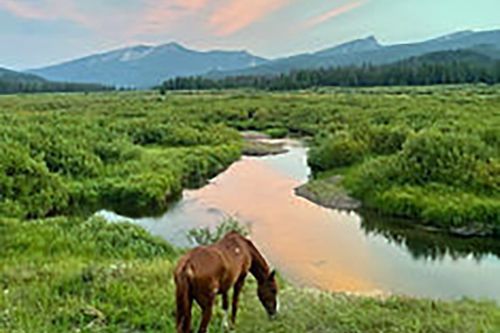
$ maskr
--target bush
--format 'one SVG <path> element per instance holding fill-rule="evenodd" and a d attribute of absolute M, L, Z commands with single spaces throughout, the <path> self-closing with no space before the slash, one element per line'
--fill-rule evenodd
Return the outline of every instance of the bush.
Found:
<path fill-rule="evenodd" d="M 443 133 L 432 130 L 427 130 L 421 132 L 408 140 L 404 146 L 401 157 L 402 167 L 402 173 L 409 183 L 422 185 L 432 182 L 458 186 L 469 186 L 474 183 L 477 176 L 476 171 L 481 161 L 486 161 L 491 154 L 483 141 L 477 136 L 458 133 Z"/>
<path fill-rule="evenodd" d="M 443 227 L 460 227 L 477 224 L 491 227 L 500 232 L 500 202 L 495 198 L 491 198 L 456 190 L 451 190 L 442 185 L 436 184 L 429 184 L 425 187 L 417 186 L 393 186 L 386 190 L 376 193 L 372 202 L 382 213 L 400 217 L 415 218 L 425 223 Z"/>
<path fill-rule="evenodd" d="M 270 128 L 272 129 L 268 129 L 264 132 L 267 134 L 272 138 L 275 139 L 283 138 L 287 136 L 288 134 L 288 129 L 284 128 Z"/>
<path fill-rule="evenodd" d="M 369 159 L 360 165 L 347 172 L 344 183 L 350 190 L 355 197 L 369 201 L 373 194 L 377 191 L 386 189 L 392 185 L 401 183 L 402 176 L 401 173 L 401 164 L 398 155 L 391 155 L 389 156 L 383 156 Z"/>
<path fill-rule="evenodd" d="M 32 159 L 23 148 L 15 144 L 0 144 L 0 154 L 1 158 L 0 169 L 0 215 L 24 217 L 43 217 L 59 213 L 66 208 L 68 201 L 68 191 L 61 178 L 57 175 L 51 174 L 43 162 Z"/>
<path fill-rule="evenodd" d="M 366 146 L 364 143 L 354 140 L 348 132 L 339 132 L 332 136 L 322 140 L 319 144 L 312 147 L 309 153 L 308 162 L 312 169 L 316 171 L 321 171 L 353 165 L 355 163 L 361 161 L 364 157 L 367 151 Z"/>
<path fill-rule="evenodd" d="M 215 243 L 220 240 L 228 233 L 234 231 L 239 233 L 244 236 L 248 236 L 250 233 L 250 227 L 243 225 L 237 220 L 233 218 L 228 218 L 216 226 L 213 230 L 208 227 L 202 228 L 191 229 L 188 233 L 188 237 L 191 242 L 196 245 L 210 245 Z"/>
<path fill-rule="evenodd" d="M 377 155 L 390 155 L 402 150 L 403 146 L 411 132 L 407 127 L 394 126 L 375 126 L 377 127 L 372 127 L 368 133 L 369 137 L 367 141 L 371 152 Z"/>

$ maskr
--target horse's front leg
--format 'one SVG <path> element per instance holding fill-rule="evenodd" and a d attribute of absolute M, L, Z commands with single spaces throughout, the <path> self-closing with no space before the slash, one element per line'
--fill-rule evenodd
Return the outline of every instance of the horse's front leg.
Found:
<path fill-rule="evenodd" d="M 228 330 L 229 328 L 228 317 L 229 305 L 228 296 L 227 292 L 223 292 L 225 293 L 222 293 L 222 307 L 224 312 L 223 323 L 222 321 L 223 330 Z"/>
<path fill-rule="evenodd" d="M 246 274 L 242 274 L 238 279 L 235 285 L 234 286 L 233 295 L 232 306 L 232 310 L 231 323 L 233 327 L 235 326 L 237 313 L 238 309 L 239 296 L 244 284 L 246 278 Z"/>
<path fill-rule="evenodd" d="M 199 333 L 206 333 L 211 319 L 213 308 L 214 303 L 215 299 L 215 295 L 209 295 L 202 303 L 201 301 L 200 305 L 202 309 L 202 318 L 198 332 Z"/>

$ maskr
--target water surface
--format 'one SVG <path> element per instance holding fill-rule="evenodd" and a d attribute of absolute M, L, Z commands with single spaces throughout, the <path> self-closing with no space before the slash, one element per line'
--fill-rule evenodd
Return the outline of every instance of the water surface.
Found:
<path fill-rule="evenodd" d="M 308 180 L 310 172 L 306 162 L 306 148 L 290 142 L 288 154 L 257 158 L 246 157 L 236 163 L 201 189 L 185 191 L 184 198 L 163 216 L 133 220 L 154 234 L 180 246 L 189 246 L 186 236 L 187 230 L 200 226 L 213 226 L 229 215 L 251 225 L 252 238 L 270 261 L 289 280 L 298 285 L 330 290 L 366 294 L 385 294 L 394 293 L 435 298 L 458 298 L 465 297 L 500 300 L 500 246 L 495 240 L 481 239 L 460 239 L 411 227 L 406 223 L 385 220 L 374 216 L 361 216 L 355 213 L 346 213 L 324 208 L 294 195 L 294 189 Z M 111 213 L 102 213 L 110 219 L 120 219 Z"/>

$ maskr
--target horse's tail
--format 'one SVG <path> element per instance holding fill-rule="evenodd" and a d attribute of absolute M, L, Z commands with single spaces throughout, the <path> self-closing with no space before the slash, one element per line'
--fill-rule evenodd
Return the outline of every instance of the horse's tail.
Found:
<path fill-rule="evenodd" d="M 176 293 L 176 302 L 177 306 L 176 313 L 176 318 L 177 332 L 180 333 L 190 332 L 191 316 L 191 307 L 190 284 L 188 275 L 186 271 L 185 267 L 183 267 L 175 273 Z"/>

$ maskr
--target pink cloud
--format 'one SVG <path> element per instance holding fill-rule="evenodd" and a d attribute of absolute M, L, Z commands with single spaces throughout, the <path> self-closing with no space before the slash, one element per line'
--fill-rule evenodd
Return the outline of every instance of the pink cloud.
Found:
<path fill-rule="evenodd" d="M 14 15 L 18 17 L 30 19 L 46 19 L 45 12 L 39 8 L 19 1 L 13 0 L 0 0 L 0 7 Z"/>
<path fill-rule="evenodd" d="M 59 0 L 47 0 L 37 5 L 32 3 L 28 3 L 17 0 L 0 0 L 0 7 L 18 17 L 29 19 L 52 21 L 51 20 L 63 19 L 69 20 L 87 27 L 91 27 L 92 23 L 90 19 L 85 16 L 75 8 L 71 1 Z"/>
<path fill-rule="evenodd" d="M 333 18 L 349 12 L 365 4 L 368 0 L 363 0 L 349 3 L 340 7 L 336 7 L 324 13 L 317 16 L 311 18 L 306 21 L 305 25 L 308 27 L 313 27 L 323 23 Z"/>
<path fill-rule="evenodd" d="M 180 6 L 181 5 L 190 10 L 198 10 L 204 7 L 205 7 L 208 2 L 208 0 L 177 0 L 177 2 Z"/>
<path fill-rule="evenodd" d="M 288 4 L 291 0 L 255 0 L 251 1 L 247 0 L 231 0 L 226 5 L 216 10 L 210 18 L 209 23 L 212 27 L 217 35 L 221 36 L 225 36 L 233 34 L 250 25 L 258 21 L 264 17 Z"/>
<path fill-rule="evenodd" d="M 156 33 L 164 31 L 173 25 L 178 20 L 187 15 L 192 14 L 201 10 L 208 5 L 209 0 L 147 0 L 143 12 L 138 14 L 138 22 L 130 30 L 130 35 L 139 35 L 151 33 Z"/>

